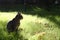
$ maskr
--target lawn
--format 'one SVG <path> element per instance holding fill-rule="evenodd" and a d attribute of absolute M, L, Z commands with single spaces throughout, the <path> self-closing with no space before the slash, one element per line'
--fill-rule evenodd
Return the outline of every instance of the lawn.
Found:
<path fill-rule="evenodd" d="M 35 9 L 34 7 L 32 11 L 23 12 L 22 14 L 23 16 L 23 20 L 21 20 L 21 23 L 19 27 L 20 28 L 24 29 L 21 31 L 19 31 L 19 38 L 18 35 L 13 36 L 15 35 L 13 33 L 12 32 L 9 36 L 6 29 L 7 23 L 11 20 L 16 16 L 17 12 L 0 12 L 0 40 L 17 40 L 18 37 L 18 40 L 60 40 L 60 17 L 59 13 L 60 15 L 59 10 L 57 13 L 57 8 L 54 12 L 54 8 L 52 11 L 47 11 L 43 9 L 41 9 L 37 7 L 35 7 Z M 21 38 L 20 35 L 24 36 Z M 27 10 L 28 10 L 28 9 L 27 8 Z"/>

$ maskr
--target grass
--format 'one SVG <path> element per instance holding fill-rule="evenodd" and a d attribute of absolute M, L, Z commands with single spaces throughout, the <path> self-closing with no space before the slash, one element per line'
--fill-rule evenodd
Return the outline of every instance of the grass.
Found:
<path fill-rule="evenodd" d="M 58 12 L 56 8 L 56 11 L 54 7 L 52 10 L 53 11 L 47 11 L 43 9 L 36 7 L 32 7 L 32 9 L 27 8 L 29 9 L 27 9 L 28 11 L 22 13 L 23 17 L 23 20 L 21 20 L 21 25 L 18 27 L 24 29 L 21 31 L 19 31 L 19 38 L 18 35 L 13 36 L 15 35 L 14 34 L 8 35 L 6 28 L 7 23 L 15 17 L 17 13 L 15 12 L 0 12 L 0 40 L 17 40 L 17 38 L 20 40 L 60 40 L 60 15 L 58 14 L 60 14 L 59 10 Z M 58 7 L 57 7 L 58 9 L 60 8 Z M 23 37 L 21 37 L 22 34 Z M 32 11 L 31 12 L 31 10 L 32 10 Z"/>

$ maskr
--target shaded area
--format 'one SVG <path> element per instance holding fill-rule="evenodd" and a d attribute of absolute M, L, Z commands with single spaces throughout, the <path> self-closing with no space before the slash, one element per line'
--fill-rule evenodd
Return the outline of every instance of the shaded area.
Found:
<path fill-rule="evenodd" d="M 50 7 L 51 6 L 48 7 L 44 5 L 43 7 L 42 4 L 38 6 L 38 5 L 33 4 L 29 5 L 31 4 L 25 5 L 23 4 L 25 3 L 19 4 L 21 3 L 11 4 L 6 3 L 4 4 L 0 4 L 0 11 L 3 12 L 11 12 L 15 11 L 13 12 L 18 11 L 26 11 L 24 12 L 29 11 L 34 11 L 34 8 L 38 7 L 47 11 L 49 11 L 53 8 L 57 6 L 55 5 L 54 5 Z M 54 11 L 55 11 L 55 10 L 54 9 Z"/>
<path fill-rule="evenodd" d="M 3 12 L 12 12 L 15 11 L 13 12 L 18 11 L 22 11 L 23 9 L 23 4 L 2 4 L 4 5 L 0 5 L 0 11 Z"/>
<path fill-rule="evenodd" d="M 23 11 L 21 12 L 32 11 L 33 10 L 33 6 L 34 7 L 37 5 L 34 6 L 30 5 L 26 5 L 26 6 L 23 4 L 1 4 L 0 7 L 0 11 L 3 12 L 12 12 Z"/>
<path fill-rule="evenodd" d="M 47 17 L 49 20 L 57 24 L 60 29 L 60 16 L 57 17 L 59 17 L 58 20 L 54 17 L 56 16 L 50 16 L 52 17 Z"/>

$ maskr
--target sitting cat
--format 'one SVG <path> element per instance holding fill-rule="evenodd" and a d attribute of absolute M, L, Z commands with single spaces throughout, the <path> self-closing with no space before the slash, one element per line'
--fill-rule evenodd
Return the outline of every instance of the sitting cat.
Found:
<path fill-rule="evenodd" d="M 23 17 L 19 11 L 14 19 L 13 17 L 13 20 L 9 21 L 7 25 L 7 29 L 8 33 L 12 32 L 17 31 L 20 24 L 20 20 L 24 18 Z"/>

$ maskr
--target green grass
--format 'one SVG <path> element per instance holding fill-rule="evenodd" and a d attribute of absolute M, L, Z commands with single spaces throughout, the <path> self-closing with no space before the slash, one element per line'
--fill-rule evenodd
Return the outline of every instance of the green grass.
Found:
<path fill-rule="evenodd" d="M 39 33 L 45 32 L 45 35 L 42 34 L 41 40 L 60 40 L 60 31 L 59 33 L 60 29 L 59 26 L 60 28 L 60 26 L 54 22 L 48 19 L 49 18 L 39 17 L 36 15 L 32 16 L 34 15 L 30 15 L 22 14 L 23 16 L 23 20 L 21 20 L 21 25 L 20 25 L 19 29 L 20 27 L 24 29 L 23 30 L 21 33 L 24 37 L 24 38 L 28 38 L 28 40 L 37 40 L 38 38 L 39 37 L 35 35 Z M 7 26 L 8 21 L 12 20 L 16 15 L 16 12 L 0 12 L 0 40 L 11 40 L 8 38 L 10 38 L 8 34 L 6 28 L 6 24 Z M 60 16 L 54 16 L 57 21 L 60 21 Z M 13 33 L 11 36 L 12 40 L 16 40 L 16 39 L 13 35 Z M 19 33 L 20 34 L 20 30 Z M 53 16 L 52 15 L 52 17 L 53 17 Z M 17 37 L 17 36 L 16 35 L 16 37 Z"/>
<path fill-rule="evenodd" d="M 14 33 L 11 33 L 9 36 L 6 29 L 7 23 L 11 20 L 16 16 L 17 12 L 0 12 L 0 40 L 17 40 L 17 38 L 20 40 L 28 40 L 26 39 L 31 40 L 60 40 L 60 17 L 59 13 L 60 15 L 59 9 L 57 12 L 57 8 L 58 10 L 59 8 L 60 7 L 54 8 L 50 11 L 47 11 L 43 9 L 36 7 L 32 7 L 32 9 L 28 8 L 27 11 L 22 13 L 23 17 L 23 20 L 21 20 L 21 25 L 18 27 L 24 29 L 21 31 L 19 31 L 19 35 L 15 35 L 14 37 Z M 21 37 L 22 34 L 23 37 Z M 18 36 L 19 36 L 19 37 L 18 38 Z"/>

